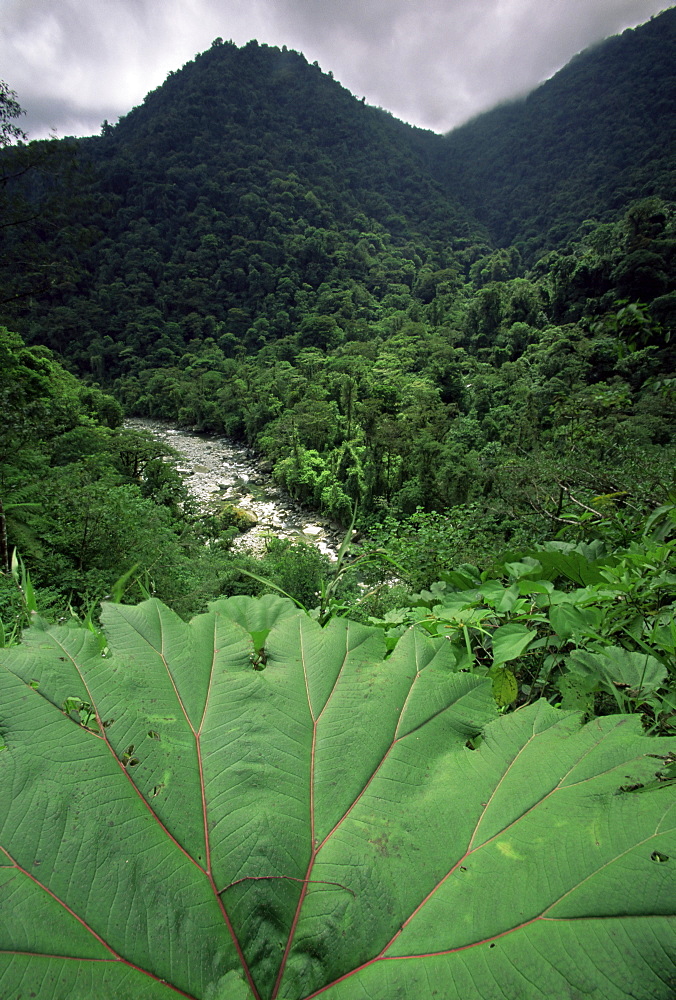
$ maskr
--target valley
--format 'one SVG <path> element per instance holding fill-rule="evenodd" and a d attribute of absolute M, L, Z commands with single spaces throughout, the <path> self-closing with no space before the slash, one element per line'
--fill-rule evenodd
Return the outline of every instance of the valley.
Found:
<path fill-rule="evenodd" d="M 12 90 L 0 85 L 0 901 L 0 997 L 48 1000 L 356 1000 L 573 1000 L 674 1000 L 676 744 L 676 8 L 583 52 L 536 90 L 443 136 L 414 128 L 358 98 L 299 52 L 251 41 L 241 47 L 219 37 L 97 137 L 23 142 Z"/>

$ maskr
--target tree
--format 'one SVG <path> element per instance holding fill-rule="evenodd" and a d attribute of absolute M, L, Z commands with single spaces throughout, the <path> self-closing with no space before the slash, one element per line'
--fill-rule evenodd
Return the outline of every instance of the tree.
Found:
<path fill-rule="evenodd" d="M 25 113 L 18 102 L 16 93 L 10 89 L 6 82 L 0 80 L 0 149 L 8 146 L 17 141 L 25 141 L 27 137 L 25 132 L 12 121 Z"/>
<path fill-rule="evenodd" d="M 0 255 L 4 265 L 0 271 L 1 301 L 3 306 L 30 297 L 34 294 L 50 292 L 57 282 L 72 277 L 70 262 L 80 248 L 65 246 L 56 255 L 46 242 L 44 222 L 59 218 L 69 200 L 64 195 L 63 184 L 68 164 L 74 163 L 75 146 L 67 141 L 58 141 L 54 138 L 27 143 L 27 135 L 14 121 L 26 112 L 19 104 L 16 93 L 0 79 L 0 233 L 2 244 Z M 58 228 L 58 223 L 50 221 L 47 228 Z"/>

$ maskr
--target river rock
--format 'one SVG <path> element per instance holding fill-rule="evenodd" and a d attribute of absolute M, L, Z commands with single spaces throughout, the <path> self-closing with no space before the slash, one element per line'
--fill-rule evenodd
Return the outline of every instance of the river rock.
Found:
<path fill-rule="evenodd" d="M 293 499 L 267 476 L 268 466 L 261 468 L 253 456 L 241 446 L 220 437 L 216 438 L 173 428 L 159 420 L 133 419 L 125 422 L 127 426 L 150 432 L 157 438 L 171 444 L 178 457 L 178 469 L 185 478 L 188 490 L 203 513 L 217 516 L 224 502 L 248 514 L 245 530 L 232 542 L 236 548 L 257 555 L 264 555 L 271 534 L 296 541 L 302 538 L 312 543 L 335 560 L 330 523 L 310 508 L 304 508 L 294 503 Z"/>
<path fill-rule="evenodd" d="M 234 512 L 237 517 L 237 526 L 240 532 L 245 532 L 256 526 L 258 523 L 258 518 L 252 511 L 241 508 L 234 508 Z"/>
<path fill-rule="evenodd" d="M 303 527 L 303 534 L 307 535 L 311 537 L 317 537 L 323 534 L 324 529 L 320 526 L 310 524 Z"/>

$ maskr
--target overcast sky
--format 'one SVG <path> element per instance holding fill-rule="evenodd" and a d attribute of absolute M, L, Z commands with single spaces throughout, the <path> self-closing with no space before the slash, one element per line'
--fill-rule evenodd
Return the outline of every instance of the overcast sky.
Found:
<path fill-rule="evenodd" d="M 674 3 L 663 0 L 0 0 L 0 75 L 16 93 L 27 114 L 20 122 L 30 138 L 39 138 L 54 130 L 58 136 L 98 133 L 103 119 L 113 122 L 143 100 L 145 95 L 219 36 L 241 45 L 252 39 L 297 50 L 332 74 L 351 92 L 413 124 L 444 133 L 484 109 L 528 91 L 562 67 L 576 53 L 603 38 L 646 21 Z"/>

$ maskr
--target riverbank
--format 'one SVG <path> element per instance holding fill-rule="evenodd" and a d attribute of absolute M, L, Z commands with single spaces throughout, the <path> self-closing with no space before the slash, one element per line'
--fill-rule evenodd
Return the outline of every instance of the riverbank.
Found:
<path fill-rule="evenodd" d="M 214 513 L 222 503 L 229 503 L 245 511 L 255 519 L 253 526 L 234 540 L 234 547 L 255 555 L 262 555 L 271 536 L 312 543 L 331 559 L 335 559 L 344 535 L 343 529 L 317 512 L 305 509 L 276 484 L 270 474 L 260 469 L 255 459 L 246 448 L 223 438 L 179 429 L 165 422 L 146 418 L 129 418 L 124 424 L 131 429 L 149 432 L 158 440 L 170 446 L 177 454 L 176 465 L 201 512 Z"/>

